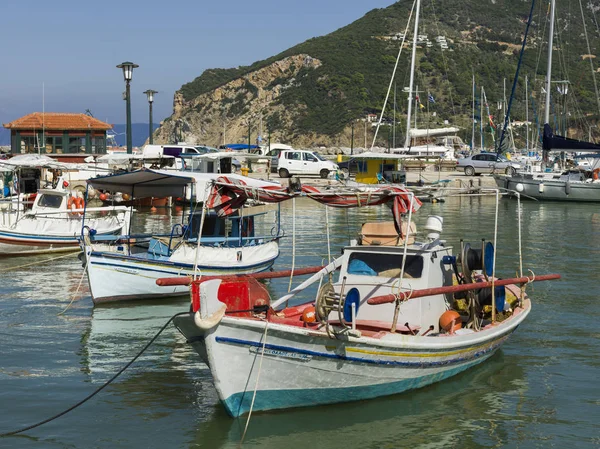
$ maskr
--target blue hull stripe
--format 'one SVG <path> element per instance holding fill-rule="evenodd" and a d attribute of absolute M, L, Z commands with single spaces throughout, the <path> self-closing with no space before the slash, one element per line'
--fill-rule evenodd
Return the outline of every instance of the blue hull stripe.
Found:
<path fill-rule="evenodd" d="M 396 394 L 412 389 L 420 388 L 425 386 L 451 377 L 483 361 L 484 357 L 466 364 L 452 368 L 439 373 L 427 375 L 411 379 L 405 379 L 389 383 L 367 386 L 340 388 L 310 389 L 278 390 L 258 390 L 252 410 L 257 411 L 338 403 L 368 399 Z M 239 417 L 249 411 L 254 391 L 251 387 L 248 391 L 234 394 L 222 401 L 228 413 L 233 417 Z"/>
<path fill-rule="evenodd" d="M 500 344 L 502 344 L 506 336 L 503 336 L 496 339 L 492 344 L 481 350 L 467 357 L 453 358 L 448 360 L 428 362 L 402 362 L 390 360 L 384 360 L 368 359 L 344 355 L 333 354 L 314 351 L 285 346 L 269 344 L 264 345 L 266 348 L 276 350 L 325 358 L 376 365 L 399 366 L 410 368 L 427 368 L 445 366 L 468 362 L 486 355 L 491 352 L 495 351 Z M 225 337 L 216 337 L 216 341 L 220 343 L 257 347 L 262 348 L 262 343 Z M 417 352 L 414 356 L 418 356 Z"/>
<path fill-rule="evenodd" d="M 120 264 L 92 261 L 91 264 L 97 266 L 133 269 L 141 271 L 158 273 L 173 274 L 179 274 L 179 271 L 173 271 L 176 269 L 193 271 L 194 266 L 190 264 L 185 264 L 169 262 L 168 263 L 158 262 L 154 263 L 143 261 L 133 261 L 129 258 L 128 262 L 132 262 L 136 263 L 135 265 L 125 264 Z M 254 269 L 263 271 L 271 267 L 276 257 L 261 263 L 246 266 L 232 267 L 225 267 L 205 266 L 199 265 L 197 269 L 209 271 L 220 271 L 236 273 L 241 271 L 245 271 Z M 138 264 L 142 264 L 149 267 L 142 267 Z M 171 267 L 173 270 L 167 271 Z M 150 268 L 153 266 L 157 268 Z"/>

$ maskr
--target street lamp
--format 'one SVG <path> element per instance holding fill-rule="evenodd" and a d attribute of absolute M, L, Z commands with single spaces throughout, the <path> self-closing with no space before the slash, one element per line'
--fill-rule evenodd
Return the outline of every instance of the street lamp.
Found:
<path fill-rule="evenodd" d="M 132 141 L 131 118 L 131 113 L 130 90 L 130 82 L 132 79 L 133 69 L 140 66 L 131 62 L 123 62 L 115 67 L 122 69 L 126 86 L 125 101 L 126 99 L 126 114 L 127 126 L 126 130 L 127 142 L 127 154 L 132 154 Z"/>
<path fill-rule="evenodd" d="M 153 144 L 153 122 L 152 111 L 153 97 L 155 93 L 158 93 L 158 91 L 152 90 L 148 90 L 143 93 L 147 95 L 147 97 L 149 104 L 149 144 Z"/>

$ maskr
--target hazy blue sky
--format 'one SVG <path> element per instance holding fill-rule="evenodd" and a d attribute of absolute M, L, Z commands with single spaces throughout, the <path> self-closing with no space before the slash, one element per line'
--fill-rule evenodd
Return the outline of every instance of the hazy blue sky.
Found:
<path fill-rule="evenodd" d="M 173 94 L 183 84 L 192 80 L 208 68 L 246 65 L 273 55 L 309 38 L 326 34 L 358 19 L 371 9 L 390 6 L 395 0 L 229 0 L 225 1 L 187 0 L 168 1 L 108 0 L 97 2 L 66 0 L 1 0 L 0 38 L 2 55 L 0 67 L 0 123 L 6 123 L 28 113 L 42 110 L 42 98 L 47 112 L 83 112 L 89 108 L 97 118 L 114 123 L 125 123 L 125 104 L 121 97 L 124 87 L 122 72 L 114 66 L 124 61 L 132 61 L 140 66 L 134 73 L 132 84 L 132 122 L 147 122 L 148 104 L 142 92 L 148 89 L 158 90 L 154 104 L 155 123 L 171 114 Z"/>

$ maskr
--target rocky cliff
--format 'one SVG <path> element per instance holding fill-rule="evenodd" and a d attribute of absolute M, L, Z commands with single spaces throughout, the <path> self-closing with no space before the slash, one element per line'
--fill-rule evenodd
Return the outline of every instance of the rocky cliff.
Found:
<path fill-rule="evenodd" d="M 312 70 L 321 66 L 321 61 L 306 54 L 300 54 L 284 58 L 227 83 L 209 92 L 200 95 L 187 102 L 180 91 L 176 92 L 173 105 L 173 115 L 162 123 L 155 135 L 155 143 L 165 143 L 181 141 L 214 146 L 224 143 L 246 143 L 250 131 L 252 145 L 256 143 L 257 136 L 261 131 L 265 140 L 271 131 L 271 141 L 286 141 L 294 140 L 297 145 L 305 146 L 314 143 L 314 137 L 285 135 L 284 130 L 292 127 L 297 111 L 286 107 L 278 102 L 282 93 L 295 83 L 296 77 L 301 70 Z M 275 121 L 277 126 L 270 130 Z"/>

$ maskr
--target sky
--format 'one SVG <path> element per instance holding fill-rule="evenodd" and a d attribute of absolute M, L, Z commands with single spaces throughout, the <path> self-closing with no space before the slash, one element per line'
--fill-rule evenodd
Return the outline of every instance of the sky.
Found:
<path fill-rule="evenodd" d="M 132 61 L 140 66 L 134 71 L 131 85 L 132 123 L 148 122 L 148 103 L 143 91 L 150 89 L 157 90 L 153 106 L 154 123 L 171 115 L 174 92 L 209 68 L 227 68 L 250 64 L 269 57 L 310 38 L 327 34 L 358 19 L 370 10 L 390 6 L 395 0 L 231 0 L 223 1 L 189 0 L 163 1 L 147 0 L 106 0 L 99 2 L 64 0 L 1 0 L 0 38 L 2 55 L 0 66 L 0 123 L 6 123 L 32 112 L 85 112 L 88 108 L 96 118 L 112 124 L 125 123 L 125 103 L 122 98 L 125 85 L 121 70 L 115 67 L 123 61 Z"/>

